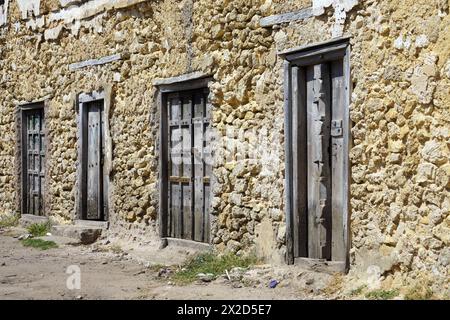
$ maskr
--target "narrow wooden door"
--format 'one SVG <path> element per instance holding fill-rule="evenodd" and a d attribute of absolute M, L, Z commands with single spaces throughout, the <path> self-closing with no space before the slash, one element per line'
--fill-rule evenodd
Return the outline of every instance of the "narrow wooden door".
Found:
<path fill-rule="evenodd" d="M 43 191 L 45 179 L 44 171 L 45 169 L 45 135 L 44 131 L 45 121 L 43 108 L 36 108 L 23 111 L 22 130 L 22 153 L 23 181 L 22 185 L 23 203 L 23 209 L 22 213 L 27 214 L 39 215 L 40 216 L 44 215 L 43 204 Z"/>
<path fill-rule="evenodd" d="M 207 158 L 210 154 L 207 132 L 209 125 L 209 106 L 207 102 L 207 90 L 202 89 L 168 94 L 165 99 L 166 103 L 165 107 L 167 134 L 167 147 L 167 171 L 163 175 L 163 183 L 167 185 L 168 196 L 166 205 L 167 225 L 166 234 L 170 237 L 192 240 L 200 242 L 210 242 L 209 202 L 211 165 Z"/>
<path fill-rule="evenodd" d="M 85 220 L 105 220 L 105 215 L 106 193 L 104 179 L 104 170 L 103 166 L 104 156 L 104 121 L 103 100 L 97 100 L 85 104 L 84 109 L 86 121 L 84 125 L 84 137 L 83 141 L 86 145 L 82 147 L 86 151 L 83 157 L 83 163 L 85 175 L 85 185 L 83 189 L 85 202 Z"/>
<path fill-rule="evenodd" d="M 345 178 L 343 146 L 344 142 L 343 126 L 345 99 L 345 88 L 342 59 L 292 68 L 293 103 L 292 110 L 293 174 L 293 242 L 294 257 L 304 257 L 340 261 L 345 261 L 346 255 L 343 217 L 344 213 L 345 199 L 344 194 Z"/>

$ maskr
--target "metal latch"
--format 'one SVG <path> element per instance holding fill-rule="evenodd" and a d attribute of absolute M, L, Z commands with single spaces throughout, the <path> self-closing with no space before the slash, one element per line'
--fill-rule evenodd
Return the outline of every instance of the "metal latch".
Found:
<path fill-rule="evenodd" d="M 331 123 L 331 136 L 334 137 L 339 137 L 343 135 L 342 120 L 332 120 Z"/>

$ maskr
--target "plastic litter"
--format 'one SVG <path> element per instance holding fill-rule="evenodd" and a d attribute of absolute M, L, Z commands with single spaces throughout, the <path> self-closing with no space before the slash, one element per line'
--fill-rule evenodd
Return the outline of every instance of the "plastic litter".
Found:
<path fill-rule="evenodd" d="M 279 281 L 277 280 L 271 280 L 269 283 L 269 288 L 275 288 L 279 283 Z"/>

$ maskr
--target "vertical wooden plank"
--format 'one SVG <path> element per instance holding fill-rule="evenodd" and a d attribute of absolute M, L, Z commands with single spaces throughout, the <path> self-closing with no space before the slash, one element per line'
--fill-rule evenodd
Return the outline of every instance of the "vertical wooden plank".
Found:
<path fill-rule="evenodd" d="M 292 137 L 291 122 L 292 114 L 291 71 L 291 66 L 289 62 L 285 60 L 284 65 L 284 119 L 285 151 L 285 202 L 286 224 L 286 259 L 288 264 L 294 264 L 294 249 L 293 229 L 292 192 L 293 187 L 292 178 Z"/>
<path fill-rule="evenodd" d="M 28 185 L 28 147 L 29 143 L 28 134 L 28 120 L 26 114 L 23 110 L 18 110 L 18 114 L 20 123 L 21 133 L 21 171 L 22 175 L 21 180 L 21 186 L 22 188 L 21 193 L 22 197 L 21 210 L 21 214 L 28 214 L 28 191 L 27 193 Z"/>
<path fill-rule="evenodd" d="M 306 128 L 306 77 L 304 68 L 294 67 L 292 69 L 292 151 L 293 155 L 292 160 L 293 200 L 293 217 L 292 224 L 294 244 L 294 257 L 307 257 L 307 245 L 308 241 L 307 236 L 307 184 L 306 155 L 307 151 Z"/>
<path fill-rule="evenodd" d="M 181 123 L 183 117 L 182 112 L 182 99 L 179 97 L 177 110 L 178 114 L 178 127 L 177 125 L 178 143 L 177 147 L 178 152 L 176 155 L 176 160 L 178 164 L 178 172 L 176 175 L 178 179 L 182 179 L 183 173 L 183 142 L 184 144 L 183 135 L 183 129 Z M 176 190 L 174 202 L 177 214 L 175 215 L 176 223 L 176 238 L 183 238 L 183 206 L 182 202 L 183 200 L 183 196 L 182 183 L 178 180 L 175 191 Z"/>
<path fill-rule="evenodd" d="M 39 123 L 38 121 L 39 126 L 37 132 L 36 131 L 37 135 L 38 143 L 37 141 L 38 147 L 37 154 L 39 165 L 38 169 L 36 173 L 38 178 L 38 192 L 37 196 L 38 200 L 38 215 L 42 215 L 42 172 L 43 168 L 42 155 L 42 136 L 43 128 L 42 124 L 43 120 L 43 110 L 38 108 L 37 112 L 39 119 Z"/>
<path fill-rule="evenodd" d="M 31 195 L 32 187 L 31 172 L 33 166 L 34 168 L 32 152 L 33 148 L 32 141 L 32 135 L 30 135 L 30 131 L 32 127 L 32 122 L 31 124 L 32 119 L 31 115 L 28 112 L 27 116 L 27 120 L 31 120 L 31 121 L 27 121 L 28 125 L 27 130 L 28 147 L 27 152 L 27 183 L 27 214 L 31 214 L 32 210 L 32 206 Z"/>
<path fill-rule="evenodd" d="M 46 180 L 46 175 L 47 167 L 46 169 L 47 150 L 46 139 L 47 139 L 46 116 L 46 106 L 48 106 L 47 101 L 42 104 L 42 111 L 41 146 L 41 152 L 42 156 L 41 161 L 42 167 L 41 174 L 42 196 L 41 194 L 42 206 L 42 215 L 47 216 L 46 187 L 47 189 Z"/>
<path fill-rule="evenodd" d="M 315 85 L 320 87 L 315 87 L 315 95 L 319 92 L 320 96 L 317 103 L 320 114 L 320 121 L 315 123 L 319 125 L 320 122 L 321 155 L 317 157 L 317 161 L 322 161 L 316 168 L 321 168 L 320 177 L 318 180 L 319 186 L 319 200 L 316 217 L 318 218 L 319 244 L 320 258 L 330 260 L 331 258 L 331 174 L 330 137 L 331 111 L 331 100 L 330 77 L 329 64 L 323 64 L 315 67 L 316 78 Z"/>
<path fill-rule="evenodd" d="M 193 188 L 192 151 L 193 144 L 192 133 L 192 103 L 193 103 L 191 94 L 187 94 L 183 96 L 182 101 L 183 110 L 182 114 L 183 150 L 183 180 L 182 184 L 183 214 L 183 239 L 193 240 L 192 226 L 193 227 L 192 221 L 193 219 L 192 206 Z"/>
<path fill-rule="evenodd" d="M 182 196 L 182 207 L 183 213 L 182 226 L 183 234 L 182 238 L 188 240 L 193 240 L 192 233 L 192 194 L 191 192 L 192 188 L 191 183 L 186 182 L 181 184 Z"/>
<path fill-rule="evenodd" d="M 170 123 L 171 117 L 171 99 L 169 99 L 167 95 L 160 93 L 161 113 L 161 120 L 160 124 L 161 136 L 160 150 L 163 152 L 160 154 L 161 178 L 161 184 L 163 187 L 160 191 L 160 202 L 161 220 L 166 219 L 166 225 L 165 234 L 161 233 L 161 236 L 174 237 L 174 228 L 172 212 L 172 192 L 171 183 L 169 179 L 172 170 L 171 147 L 172 146 L 171 139 L 171 127 Z M 165 192 L 167 195 L 167 200 L 165 197 Z"/>
<path fill-rule="evenodd" d="M 102 152 L 102 170 L 103 182 L 102 186 L 103 190 L 102 189 L 103 197 L 103 220 L 109 220 L 109 174 L 104 166 L 105 162 L 104 160 L 106 155 L 106 140 L 105 136 L 106 132 L 106 124 L 108 120 L 107 115 L 103 106 L 101 114 L 102 136 L 102 144 L 101 148 Z"/>
<path fill-rule="evenodd" d="M 168 124 L 167 111 L 168 109 L 166 97 L 158 90 L 157 97 L 157 109 L 159 112 L 159 133 L 158 156 L 158 172 L 159 198 L 158 219 L 159 235 L 161 238 L 170 236 L 170 228 L 169 219 L 170 217 L 168 209 L 170 202 L 170 195 L 168 191 L 167 166 L 168 160 L 166 151 L 168 147 L 167 142 L 168 131 L 167 130 Z"/>
<path fill-rule="evenodd" d="M 34 114 L 33 119 L 34 124 L 33 127 L 33 147 L 34 145 L 33 154 L 33 158 L 34 162 L 33 173 L 33 214 L 35 215 L 39 215 L 39 201 L 38 197 L 39 183 L 39 179 L 38 175 L 39 169 L 39 164 L 40 158 L 38 154 L 39 150 L 39 138 L 38 134 L 39 130 L 39 116 L 38 111 L 35 110 L 31 111 Z"/>
<path fill-rule="evenodd" d="M 211 230 L 210 221 L 210 213 L 211 215 L 210 208 L 210 202 L 211 192 L 210 183 L 208 182 L 203 184 L 204 192 L 204 204 L 203 202 L 204 210 L 204 216 L 203 237 L 203 242 L 208 243 L 210 243 L 210 236 L 211 238 L 210 232 L 211 234 L 210 228 Z"/>
<path fill-rule="evenodd" d="M 27 149 L 26 150 L 26 172 L 25 170 L 26 176 L 26 209 L 24 213 L 31 214 L 31 190 L 32 182 L 31 178 L 32 160 L 31 152 L 33 147 L 32 142 L 32 135 L 29 134 L 32 129 L 32 118 L 30 113 L 25 111 L 24 116 L 26 119 L 26 125 L 25 129 Z"/>
<path fill-rule="evenodd" d="M 29 205 L 28 210 L 29 210 L 29 214 L 34 214 L 34 207 L 33 194 L 34 184 L 33 171 L 35 166 L 34 161 L 34 140 L 33 136 L 34 124 L 34 117 L 32 112 L 28 111 L 29 117 L 29 122 L 28 135 L 30 143 L 30 147 L 28 152 L 29 162 L 28 177 L 29 181 L 28 190 Z"/>
<path fill-rule="evenodd" d="M 317 237 L 315 222 L 315 193 L 316 195 L 315 185 L 312 174 L 315 170 L 312 156 L 314 153 L 314 142 L 315 137 L 313 133 L 314 114 L 313 110 L 314 74 L 314 66 L 308 66 L 306 69 L 306 84 L 307 100 L 306 104 L 307 108 L 307 174 L 308 178 L 307 182 L 308 222 L 308 258 L 318 257 L 316 241 L 316 235 Z"/>
<path fill-rule="evenodd" d="M 308 222 L 309 257 L 314 258 L 331 259 L 331 212 L 330 207 L 331 193 L 329 144 L 330 140 L 330 87 L 328 64 L 320 64 L 308 68 L 308 95 L 312 96 L 307 100 L 312 103 L 308 104 L 308 178 L 308 207 L 309 217 Z"/>
<path fill-rule="evenodd" d="M 40 119 L 39 144 L 39 159 L 40 163 L 39 178 L 39 185 L 40 183 L 39 192 L 39 214 L 41 215 L 45 214 L 43 212 L 43 202 L 44 170 L 44 159 L 45 155 L 44 150 L 44 111 L 42 108 L 40 111 Z"/>
<path fill-rule="evenodd" d="M 88 161 L 87 178 L 87 219 L 95 220 L 99 219 L 99 196 L 100 198 L 99 189 L 99 156 L 99 140 L 100 136 L 99 129 L 99 109 L 97 104 L 93 103 L 89 103 L 88 116 L 88 144 L 87 157 Z"/>
<path fill-rule="evenodd" d="M 333 261 L 345 261 L 346 256 L 344 238 L 343 214 L 344 210 L 344 195 L 343 182 L 345 181 L 344 172 L 344 161 L 343 146 L 344 140 L 342 128 L 344 118 L 345 94 L 345 88 L 343 72 L 343 65 L 342 60 L 336 60 L 331 63 L 331 81 L 332 103 L 332 113 L 331 118 L 332 124 L 331 128 L 332 132 L 331 141 L 331 167 L 332 195 L 332 206 L 331 210 L 332 218 L 332 247 L 331 249 Z"/>
<path fill-rule="evenodd" d="M 80 171 L 79 196 L 80 219 L 87 219 L 87 187 L 88 165 L 88 160 L 87 156 L 88 150 L 88 103 L 79 103 L 80 128 L 79 133 L 79 144 L 80 148 L 79 153 Z"/>
<path fill-rule="evenodd" d="M 343 161 L 343 187 L 344 191 L 343 200 L 343 218 L 344 240 L 344 249 L 346 257 L 345 259 L 346 263 L 346 270 L 348 270 L 350 266 L 349 254 L 350 246 L 350 205 L 349 201 L 350 193 L 350 171 L 349 154 L 352 142 L 350 129 L 351 123 L 349 112 L 349 107 L 351 102 L 352 86 L 350 63 L 350 54 L 351 48 L 348 44 L 343 59 L 343 67 L 345 91 L 345 101 L 343 117 L 343 136 L 344 134 L 343 152 L 344 156 Z"/>
<path fill-rule="evenodd" d="M 299 67 L 293 66 L 291 69 L 291 84 L 292 108 L 291 114 L 292 114 L 291 120 L 292 140 L 292 227 L 293 247 L 294 257 L 300 257 L 300 231 L 299 227 L 300 223 L 300 217 L 302 213 L 299 208 L 302 195 L 299 192 L 300 185 L 299 176 L 301 169 L 299 166 L 299 155 L 301 151 L 301 146 L 299 145 L 300 135 L 298 121 L 299 123 Z"/>
<path fill-rule="evenodd" d="M 172 236 L 177 238 L 181 238 L 182 236 L 182 225 L 181 202 L 181 196 L 182 198 L 181 188 L 179 183 L 172 183 L 171 186 L 171 196 L 170 194 L 172 205 L 171 203 L 172 215 Z"/>
<path fill-rule="evenodd" d="M 182 175 L 181 164 L 182 166 L 182 144 L 181 119 L 181 101 L 178 96 L 173 96 L 169 96 L 170 109 L 169 113 L 170 119 L 169 123 L 170 137 L 169 144 L 170 142 L 169 154 L 170 162 L 169 166 L 170 176 L 180 179 Z M 169 181 L 170 189 L 170 209 L 172 237 L 182 238 L 182 227 L 181 188 L 179 181 Z"/>
<path fill-rule="evenodd" d="M 36 172 L 33 174 L 34 181 L 33 200 L 33 214 L 35 215 L 39 215 L 39 193 L 38 195 L 39 189 L 39 178 L 38 174 L 35 173 L 38 171 L 34 171 Z"/>
<path fill-rule="evenodd" d="M 203 236 L 203 242 L 210 243 L 211 233 L 210 205 L 211 193 L 212 165 L 212 152 L 213 144 L 212 146 L 211 136 L 208 137 L 207 131 L 210 127 L 210 121 L 212 105 L 208 100 L 209 89 L 204 89 L 202 93 L 203 95 L 203 102 L 204 106 L 203 111 L 204 115 L 203 122 L 203 157 L 203 180 L 202 178 L 203 186 L 203 213 L 204 217 Z M 208 157 L 208 161 L 206 161 L 205 157 Z"/>
<path fill-rule="evenodd" d="M 37 109 L 35 112 L 36 119 L 34 135 L 35 141 L 35 172 L 34 170 L 35 180 L 36 184 L 35 185 L 34 195 L 35 199 L 35 215 L 39 215 L 40 211 L 39 209 L 40 203 L 40 199 L 39 195 L 40 191 L 40 115 Z"/>
<path fill-rule="evenodd" d="M 99 193 L 98 202 L 98 219 L 105 221 L 105 212 L 104 208 L 106 193 L 104 192 L 104 188 L 106 177 L 104 173 L 103 158 L 104 160 L 104 140 L 105 136 L 104 127 L 104 100 L 99 100 L 95 102 L 97 106 L 98 110 L 98 152 L 97 156 L 98 162 L 98 175 L 99 179 L 98 184 L 98 195 Z"/>
<path fill-rule="evenodd" d="M 200 242 L 204 240 L 204 212 L 203 195 L 204 191 L 203 184 L 204 171 L 203 148 L 203 141 L 204 137 L 203 130 L 204 130 L 203 117 L 204 102 L 202 93 L 196 92 L 194 95 L 194 107 L 193 130 L 194 147 L 193 147 L 194 191 L 194 235 L 193 239 Z"/>

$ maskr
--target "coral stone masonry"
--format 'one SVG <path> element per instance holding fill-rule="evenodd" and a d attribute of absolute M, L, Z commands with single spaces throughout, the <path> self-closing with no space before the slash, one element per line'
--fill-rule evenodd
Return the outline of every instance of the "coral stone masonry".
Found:
<path fill-rule="evenodd" d="M 74 225 L 76 221 L 106 223 L 106 235 L 157 247 L 174 239 L 212 246 L 216 251 L 257 256 L 271 264 L 326 264 L 376 288 L 383 285 L 396 286 L 429 281 L 440 290 L 448 290 L 450 250 L 450 0 L 222 0 L 0 0 L 0 215 L 44 215 L 57 225 Z"/>

